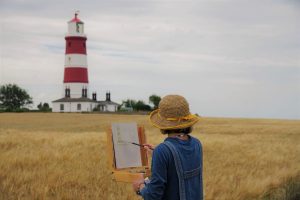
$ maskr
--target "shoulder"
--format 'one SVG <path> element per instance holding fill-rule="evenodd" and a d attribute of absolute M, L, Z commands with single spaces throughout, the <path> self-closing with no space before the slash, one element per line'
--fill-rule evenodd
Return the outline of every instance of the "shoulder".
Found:
<path fill-rule="evenodd" d="M 193 145 L 197 146 L 200 150 L 201 152 L 202 150 L 202 144 L 200 140 L 199 139 L 192 136 L 190 136 L 192 141 Z"/>
<path fill-rule="evenodd" d="M 190 136 L 192 141 L 200 144 L 201 147 L 202 145 L 201 141 L 197 138 L 196 137 Z"/>
<path fill-rule="evenodd" d="M 167 154 L 169 151 L 168 147 L 163 143 L 161 143 L 157 146 L 156 146 L 153 152 L 153 154 Z"/>
<path fill-rule="evenodd" d="M 167 160 L 169 158 L 171 153 L 169 149 L 164 143 L 161 143 L 157 146 L 156 146 L 153 152 L 153 158 L 157 157 L 166 159 Z"/>

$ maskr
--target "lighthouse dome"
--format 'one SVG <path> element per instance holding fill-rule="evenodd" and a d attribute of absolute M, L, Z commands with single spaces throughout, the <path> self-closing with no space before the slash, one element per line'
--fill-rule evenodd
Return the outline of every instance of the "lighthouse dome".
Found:
<path fill-rule="evenodd" d="M 78 22 L 84 23 L 77 17 L 78 15 L 79 14 L 75 13 L 75 17 L 67 23 Z"/>

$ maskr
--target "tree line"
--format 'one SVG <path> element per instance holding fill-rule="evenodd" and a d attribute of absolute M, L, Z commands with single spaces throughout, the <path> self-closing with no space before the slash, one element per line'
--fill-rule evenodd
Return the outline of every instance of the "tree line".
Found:
<path fill-rule="evenodd" d="M 33 103 L 32 97 L 30 96 L 26 90 L 22 88 L 15 84 L 8 84 L 0 86 L 0 111 L 9 112 L 25 112 L 30 110 L 29 108 Z M 40 103 L 37 107 L 39 111 L 46 112 L 48 112 L 52 111 L 48 103 L 44 103 L 40 102 Z"/>
<path fill-rule="evenodd" d="M 15 84 L 8 84 L 0 86 L 0 111 L 9 112 L 20 112 L 29 111 L 28 107 L 33 104 L 32 97 L 28 94 L 26 90 L 22 88 Z M 159 103 L 161 99 L 161 97 L 157 95 L 153 94 L 154 95 L 149 96 L 148 101 L 149 99 L 149 105 L 142 100 L 137 100 L 131 99 L 123 100 L 121 105 L 119 107 L 119 111 L 150 111 L 158 108 Z M 44 103 L 40 102 L 37 107 L 39 111 L 46 112 L 51 112 L 51 109 L 48 103 Z"/>
<path fill-rule="evenodd" d="M 148 101 L 149 99 L 149 104 L 147 104 L 142 100 L 137 100 L 131 99 L 123 100 L 121 106 L 119 106 L 119 110 L 122 111 L 150 111 L 158 108 L 159 103 L 161 99 L 161 97 L 157 95 L 153 94 L 154 95 L 149 96 Z"/>

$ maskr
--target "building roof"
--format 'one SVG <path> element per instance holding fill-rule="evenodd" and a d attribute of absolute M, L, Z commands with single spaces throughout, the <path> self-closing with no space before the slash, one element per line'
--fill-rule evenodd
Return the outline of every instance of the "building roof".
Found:
<path fill-rule="evenodd" d="M 97 103 L 97 101 L 95 101 L 89 98 L 83 97 L 77 98 L 73 98 L 63 97 L 65 98 L 58 99 L 54 101 L 51 102 L 92 102 Z"/>
<path fill-rule="evenodd" d="M 58 99 L 54 101 L 51 101 L 55 103 L 56 102 L 91 102 L 98 103 L 100 105 L 118 105 L 120 104 L 110 101 L 96 101 L 89 98 L 83 97 L 77 98 L 73 98 L 63 97 L 65 98 Z"/>
<path fill-rule="evenodd" d="M 119 106 L 119 104 L 111 101 L 98 101 L 96 102 L 100 104 L 98 105 L 115 105 Z"/>

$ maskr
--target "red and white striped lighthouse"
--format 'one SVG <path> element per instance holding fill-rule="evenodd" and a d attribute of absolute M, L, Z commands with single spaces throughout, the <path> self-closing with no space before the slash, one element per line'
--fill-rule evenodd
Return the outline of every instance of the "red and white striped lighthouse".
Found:
<path fill-rule="evenodd" d="M 88 97 L 88 70 L 87 59 L 86 42 L 87 38 L 84 32 L 84 24 L 78 17 L 78 13 L 75 13 L 75 17 L 68 22 L 68 31 L 65 37 L 66 43 L 65 59 L 64 78 L 63 82 L 64 84 L 64 91 L 68 97 L 73 98 Z"/>
<path fill-rule="evenodd" d="M 52 109 L 53 112 L 92 112 L 93 110 L 109 112 L 114 112 L 118 110 L 119 103 L 112 102 L 110 96 L 110 92 L 106 94 L 106 101 L 97 101 L 97 96 L 96 92 L 94 92 L 91 100 L 89 97 L 89 89 L 88 72 L 87 57 L 86 42 L 87 38 L 84 32 L 84 24 L 78 17 L 78 13 L 75 13 L 75 17 L 68 22 L 68 31 L 65 37 L 66 44 L 65 57 L 64 75 L 63 86 L 63 98 L 52 101 L 53 108 Z"/>

